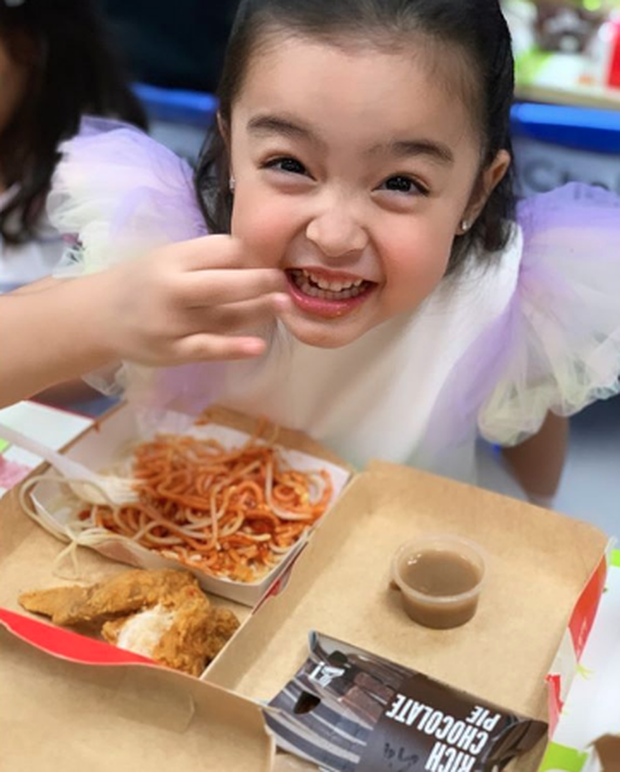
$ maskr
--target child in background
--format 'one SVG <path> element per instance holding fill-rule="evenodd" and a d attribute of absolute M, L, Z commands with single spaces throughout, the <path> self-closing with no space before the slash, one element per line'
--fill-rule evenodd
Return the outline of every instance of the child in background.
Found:
<path fill-rule="evenodd" d="M 58 144 L 77 132 L 82 115 L 89 114 L 116 117 L 142 127 L 146 125 L 142 109 L 126 84 L 108 48 L 93 7 L 88 0 L 0 0 L 0 292 L 5 292 L 50 274 L 62 255 L 64 242 L 45 217 L 44 206 L 54 169 L 59 158 Z"/>
<path fill-rule="evenodd" d="M 146 122 L 142 108 L 124 80 L 104 37 L 100 21 L 90 0 L 0 0 L 0 293 L 7 292 L 51 274 L 61 258 L 66 245 L 45 216 L 45 201 L 59 156 L 58 144 L 77 132 L 82 117 L 87 114 L 115 117 L 145 128 Z M 78 404 L 85 411 L 99 410 L 106 402 L 81 381 L 60 385 L 38 396 L 39 400 L 55 404 Z"/>
<path fill-rule="evenodd" d="M 307 432 L 361 467 L 373 456 L 418 466 L 461 479 L 475 480 L 475 444 L 478 433 L 503 446 L 518 479 L 532 498 L 552 496 L 562 467 L 567 415 L 617 391 L 620 366 L 620 200 L 605 192 L 575 185 L 523 202 L 514 212 L 509 127 L 514 75 L 510 36 L 497 0 L 246 0 L 241 3 L 222 78 L 218 127 L 203 157 L 192 188 L 190 171 L 180 160 L 135 130 L 112 124 L 98 133 L 91 127 L 66 145 L 49 205 L 55 225 L 75 238 L 62 283 L 42 290 L 23 323 L 16 316 L 30 296 L 16 297 L 3 310 L 23 325 L 25 341 L 62 307 L 89 321 L 70 345 L 55 330 L 45 337 L 45 362 L 25 366 L 19 351 L 4 352 L 14 376 L 2 399 L 60 374 L 124 359 L 116 379 L 131 398 L 148 404 L 197 411 L 211 399 Z M 61 314 L 65 331 L 71 331 L 71 314 Z"/>

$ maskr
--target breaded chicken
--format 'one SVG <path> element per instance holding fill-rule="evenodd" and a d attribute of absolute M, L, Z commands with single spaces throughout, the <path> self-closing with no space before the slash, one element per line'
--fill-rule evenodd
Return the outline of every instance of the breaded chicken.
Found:
<path fill-rule="evenodd" d="M 239 621 L 235 614 L 229 609 L 219 607 L 213 608 L 212 617 L 214 621 L 214 625 L 205 646 L 205 651 L 208 662 L 213 659 L 230 639 L 239 627 Z"/>
<path fill-rule="evenodd" d="M 198 676 L 221 649 L 239 626 L 239 621 L 231 610 L 220 608 L 212 608 L 204 595 L 200 598 L 188 592 L 181 592 L 171 601 L 163 601 L 153 608 L 122 619 L 106 623 L 102 630 L 102 635 L 108 642 L 144 655 L 161 664 Z"/>
<path fill-rule="evenodd" d="M 23 593 L 19 598 L 19 602 L 26 610 L 51 617 L 53 623 L 60 625 L 74 625 L 86 623 L 97 624 L 153 606 L 167 597 L 173 596 L 183 588 L 190 586 L 201 592 L 196 578 L 189 572 L 170 569 L 156 570 L 147 570 L 137 569 L 121 573 L 87 588 L 76 586 Z"/>
<path fill-rule="evenodd" d="M 239 626 L 239 621 L 231 610 L 212 606 L 193 575 L 187 571 L 167 570 L 131 570 L 98 583 L 89 588 L 70 587 L 23 593 L 18 600 L 28 611 L 49 615 L 53 622 L 60 625 L 88 625 L 100 627 L 103 638 L 110 643 L 150 658 L 163 665 L 198 676 L 232 636 Z"/>

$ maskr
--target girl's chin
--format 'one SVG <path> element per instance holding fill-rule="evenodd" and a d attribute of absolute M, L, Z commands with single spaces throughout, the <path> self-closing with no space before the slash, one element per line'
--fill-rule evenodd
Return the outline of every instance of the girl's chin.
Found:
<path fill-rule="evenodd" d="M 362 324 L 360 319 L 358 323 L 351 319 L 344 325 L 342 320 L 310 320 L 299 316 L 294 312 L 281 320 L 291 335 L 304 344 L 313 347 L 330 349 L 342 347 L 352 343 L 368 331 L 369 327 Z"/>

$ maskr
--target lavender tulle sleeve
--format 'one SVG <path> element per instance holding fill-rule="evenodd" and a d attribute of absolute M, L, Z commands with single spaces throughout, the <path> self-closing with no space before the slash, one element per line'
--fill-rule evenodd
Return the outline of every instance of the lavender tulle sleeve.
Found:
<path fill-rule="evenodd" d="M 539 430 L 549 410 L 564 417 L 574 414 L 596 400 L 620 393 L 620 199 L 605 190 L 578 184 L 571 184 L 554 191 L 525 200 L 518 208 L 518 219 L 523 235 L 523 250 L 517 288 L 506 310 L 468 354 L 469 362 L 478 364 L 481 379 L 493 384 L 478 412 L 478 427 L 485 438 L 503 445 L 515 445 Z M 493 374 L 491 381 L 484 378 L 484 369 Z"/>
<path fill-rule="evenodd" d="M 114 265 L 143 255 L 160 246 L 207 235 L 206 225 L 195 196 L 191 169 L 186 162 L 139 130 L 118 122 L 100 119 L 85 119 L 77 136 L 61 145 L 62 157 L 55 174 L 47 205 L 51 221 L 67 240 L 67 249 L 55 275 L 65 277 L 96 273 Z M 211 364 L 155 369 L 124 363 L 112 372 L 91 373 L 85 380 L 106 394 L 124 394 L 128 399 L 149 407 L 164 407 L 196 412 L 213 399 L 217 391 L 218 366 Z"/>
<path fill-rule="evenodd" d="M 136 128 L 117 122 L 101 119 L 85 119 L 77 136 L 61 145 L 62 158 L 57 168 L 47 206 L 51 222 L 66 237 L 70 246 L 58 272 L 66 276 L 95 272 L 145 253 L 158 246 L 206 235 L 207 229 L 196 199 L 192 182 L 192 170 L 186 162 Z"/>

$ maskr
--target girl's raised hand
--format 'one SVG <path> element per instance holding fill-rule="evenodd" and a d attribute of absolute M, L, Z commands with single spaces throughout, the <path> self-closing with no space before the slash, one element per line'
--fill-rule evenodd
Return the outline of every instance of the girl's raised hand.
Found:
<path fill-rule="evenodd" d="M 265 350 L 265 342 L 256 334 L 269 321 L 289 307 L 290 299 L 286 293 L 286 278 L 280 269 L 254 267 L 251 257 L 238 240 L 229 236 L 217 235 L 175 244 L 161 248 L 140 259 L 117 266 L 91 278 L 97 282 L 91 284 L 96 317 L 106 346 L 113 357 L 153 366 L 176 365 L 195 361 L 248 358 L 260 355 Z"/>

